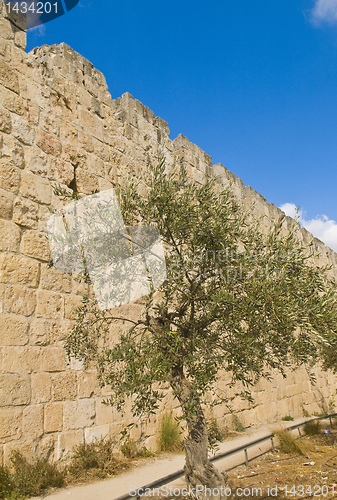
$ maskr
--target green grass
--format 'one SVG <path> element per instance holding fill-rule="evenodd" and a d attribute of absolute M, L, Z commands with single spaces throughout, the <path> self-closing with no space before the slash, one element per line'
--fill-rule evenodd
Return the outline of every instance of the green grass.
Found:
<path fill-rule="evenodd" d="M 294 418 L 289 415 L 288 415 L 284 417 L 283 416 L 282 421 L 294 421 Z"/>
<path fill-rule="evenodd" d="M 161 451 L 179 451 L 182 449 L 181 434 L 180 428 L 178 423 L 174 419 L 171 413 L 166 412 L 162 419 L 159 431 L 158 446 Z"/>

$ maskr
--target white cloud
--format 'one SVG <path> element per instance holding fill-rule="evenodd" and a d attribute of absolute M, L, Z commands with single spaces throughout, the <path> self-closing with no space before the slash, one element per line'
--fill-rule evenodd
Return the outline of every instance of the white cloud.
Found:
<path fill-rule="evenodd" d="M 318 216 L 314 219 L 306 220 L 304 214 L 306 213 L 299 209 L 298 213 L 299 217 L 298 221 L 302 226 L 336 252 L 337 252 L 337 222 L 329 218 L 325 215 Z M 284 203 L 280 208 L 284 211 L 286 215 L 295 218 L 296 214 L 296 205 L 292 203 Z"/>
<path fill-rule="evenodd" d="M 39 36 L 44 36 L 46 31 L 45 24 L 41 24 L 32 28 L 30 28 L 26 31 L 30 34 L 33 34 Z"/>
<path fill-rule="evenodd" d="M 315 3 L 311 12 L 314 21 L 324 21 L 330 23 L 337 23 L 337 0 L 315 0 Z"/>

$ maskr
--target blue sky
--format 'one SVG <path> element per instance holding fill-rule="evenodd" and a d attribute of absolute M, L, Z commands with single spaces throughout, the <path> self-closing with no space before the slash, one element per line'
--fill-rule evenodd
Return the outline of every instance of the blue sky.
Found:
<path fill-rule="evenodd" d="M 172 0 L 168 1 L 138 0 L 80 0 L 79 4 L 69 13 L 42 26 L 29 30 L 27 52 L 38 45 L 65 42 L 88 59 L 105 75 L 113 99 L 128 91 L 168 123 L 173 140 L 180 132 L 212 156 L 214 164 L 220 162 L 277 206 L 282 206 L 292 216 L 295 205 L 301 207 L 301 223 L 337 252 L 337 208 L 336 200 L 337 168 L 337 0 L 212 0 Z"/>

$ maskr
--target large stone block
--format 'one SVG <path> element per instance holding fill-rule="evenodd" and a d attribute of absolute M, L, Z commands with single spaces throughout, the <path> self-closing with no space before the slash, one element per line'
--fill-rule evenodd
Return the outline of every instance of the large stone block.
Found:
<path fill-rule="evenodd" d="M 63 424 L 63 402 L 54 402 L 52 403 L 47 403 L 44 408 L 44 429 L 46 433 L 53 432 L 57 432 L 62 430 Z"/>
<path fill-rule="evenodd" d="M 40 129 L 36 129 L 36 143 L 40 148 L 43 151 L 48 154 L 55 156 L 60 156 L 62 149 L 60 141 L 54 136 Z"/>
<path fill-rule="evenodd" d="M 23 411 L 23 420 L 22 424 L 23 428 L 23 433 L 25 437 L 31 437 L 36 438 L 42 436 L 43 432 L 43 405 L 32 405 L 27 407 Z"/>
<path fill-rule="evenodd" d="M 93 425 L 95 416 L 95 404 L 94 400 L 88 399 L 81 399 L 74 401 L 67 401 L 64 403 L 63 414 L 63 427 L 65 431 L 82 428 L 89 427 Z"/>
<path fill-rule="evenodd" d="M 5 346 L 14 346 L 25 345 L 28 341 L 28 319 L 21 316 L 11 315 L 0 315 L 0 345 Z"/>
<path fill-rule="evenodd" d="M 15 138 L 16 138 L 21 142 L 26 145 L 33 145 L 35 136 L 35 131 L 34 127 L 24 120 L 19 116 L 13 114 L 12 126 L 13 130 L 12 132 Z"/>
<path fill-rule="evenodd" d="M 63 347 L 56 347 L 50 346 L 43 349 L 43 357 L 42 370 L 46 372 L 57 372 L 64 371 L 66 366 L 65 359 L 65 352 Z"/>
<path fill-rule="evenodd" d="M 86 170 L 82 168 L 78 168 L 75 172 L 76 183 L 78 192 L 86 194 L 90 194 L 94 191 L 99 190 L 99 184 L 97 176 Z"/>
<path fill-rule="evenodd" d="M 0 255 L 0 282 L 8 284 L 16 284 L 27 285 L 31 287 L 37 287 L 38 283 L 39 268 L 39 264 L 37 261 L 30 258 L 19 255 L 4 253 Z"/>
<path fill-rule="evenodd" d="M 22 433 L 22 408 L 0 408 L 0 423 L 1 421 L 0 430 L 0 440 L 6 440 L 9 438 L 12 440 L 20 438 Z"/>
<path fill-rule="evenodd" d="M 2 156 L 3 161 L 7 161 L 11 165 L 18 168 L 23 169 L 25 166 L 25 159 L 24 148 L 20 142 L 17 139 L 10 135 L 9 136 L 5 135 L 2 148 Z"/>
<path fill-rule="evenodd" d="M 30 378 L 28 375 L 10 374 L 0 374 L 0 406 L 16 406 L 29 404 L 30 400 Z"/>
<path fill-rule="evenodd" d="M 52 396 L 55 401 L 61 401 L 69 399 L 74 399 L 77 394 L 77 390 L 76 373 L 71 372 L 67 371 L 58 373 L 52 377 Z"/>
<path fill-rule="evenodd" d="M 4 372 L 13 373 L 36 373 L 41 370 L 42 358 L 42 350 L 38 347 L 34 347 L 27 346 L 23 347 L 3 347 L 2 352 L 2 368 Z"/>
<path fill-rule="evenodd" d="M 103 425 L 108 423 L 112 423 L 115 421 L 114 417 L 114 413 L 112 407 L 103 403 L 105 398 L 101 397 L 97 397 L 99 398 L 96 398 L 96 424 L 99 425 Z"/>
<path fill-rule="evenodd" d="M 22 236 L 21 247 L 21 252 L 26 255 L 41 260 L 46 261 L 50 261 L 50 249 L 49 244 L 46 233 L 39 232 L 35 231 L 25 231 Z"/>
<path fill-rule="evenodd" d="M 30 344 L 40 346 L 44 346 L 49 344 L 50 338 L 50 322 L 43 318 L 34 318 L 31 322 L 29 328 L 29 338 Z"/>
<path fill-rule="evenodd" d="M 0 251 L 9 251 L 16 252 L 19 250 L 20 240 L 20 229 L 17 225 L 10 221 L 0 220 Z"/>
<path fill-rule="evenodd" d="M 85 110 L 80 110 L 79 117 L 79 121 L 84 131 L 90 135 L 98 139 L 103 142 L 103 120 L 94 115 L 89 112 Z"/>
<path fill-rule="evenodd" d="M 5 310 L 10 313 L 19 314 L 25 316 L 30 316 L 34 312 L 36 301 L 35 296 L 35 292 L 26 288 L 19 286 L 10 286 L 6 288 L 5 299 Z"/>
<path fill-rule="evenodd" d="M 78 398 L 89 398 L 97 392 L 98 387 L 98 383 L 96 371 L 87 371 L 78 373 L 77 379 L 78 387 Z"/>
<path fill-rule="evenodd" d="M 74 178 L 74 166 L 69 162 L 67 162 L 59 158 L 51 158 L 50 161 L 48 177 L 52 180 L 65 184 L 68 186 Z"/>
<path fill-rule="evenodd" d="M 34 174 L 36 174 L 42 177 L 46 177 L 48 169 L 47 164 L 48 159 L 48 155 L 44 153 L 37 147 L 27 148 L 26 155 L 26 164 L 29 170 Z"/>
<path fill-rule="evenodd" d="M 77 316 L 76 309 L 81 307 L 83 304 L 82 297 L 75 295 L 70 295 L 65 297 L 65 318 L 68 319 L 76 319 Z"/>
<path fill-rule="evenodd" d="M 56 460 L 67 460 L 71 455 L 75 447 L 84 442 L 83 429 L 74 431 L 64 432 L 58 434 L 58 439 L 56 455 Z"/>
<path fill-rule="evenodd" d="M 22 176 L 21 186 L 20 191 L 23 196 L 32 200 L 38 203 L 46 204 L 50 204 L 51 200 L 51 196 L 52 192 L 50 184 L 47 180 L 35 175 L 31 172 L 24 172 Z"/>
<path fill-rule="evenodd" d="M 0 131 L 4 132 L 4 133 L 8 134 L 10 133 L 12 129 L 12 125 L 10 113 L 7 110 L 0 106 Z"/>
<path fill-rule="evenodd" d="M 32 403 L 39 403 L 50 402 L 51 398 L 52 381 L 50 373 L 39 373 L 32 375 L 31 387 L 32 391 Z"/>
<path fill-rule="evenodd" d="M 98 426 L 97 426 L 85 429 L 84 433 L 85 437 L 85 441 L 86 443 L 90 443 L 98 441 L 109 436 L 110 428 L 109 424 Z"/>
<path fill-rule="evenodd" d="M 37 302 L 36 313 L 37 317 L 41 317 L 50 319 L 57 318 L 61 317 L 63 310 L 63 298 L 58 294 L 43 290 L 38 290 L 37 295 Z"/>
<path fill-rule="evenodd" d="M 13 213 L 14 194 L 9 192 L 2 189 L 0 189 L 0 218 L 3 219 L 12 219 Z"/>
<path fill-rule="evenodd" d="M 19 94 L 19 82 L 17 72 L 12 69 L 11 69 L 9 65 L 2 61 L 0 67 L 0 83 L 10 90 L 11 90 L 16 93 Z"/>
<path fill-rule="evenodd" d="M 13 214 L 13 219 L 16 224 L 32 229 L 37 229 L 38 225 L 38 205 L 33 202 L 24 199 L 16 198 L 14 203 Z"/>
<path fill-rule="evenodd" d="M 14 193 L 18 192 L 20 181 L 20 171 L 14 166 L 6 159 L 0 159 L 0 187 L 5 190 L 10 191 Z"/>
<path fill-rule="evenodd" d="M 53 267 L 49 267 L 45 264 L 42 264 L 41 266 L 40 287 L 44 289 L 56 292 L 66 293 L 70 293 L 72 288 L 72 284 L 71 275 L 60 271 Z"/>

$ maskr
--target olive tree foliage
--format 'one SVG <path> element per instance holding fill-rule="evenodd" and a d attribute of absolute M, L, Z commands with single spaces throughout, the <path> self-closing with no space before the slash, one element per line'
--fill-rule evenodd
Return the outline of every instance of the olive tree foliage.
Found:
<path fill-rule="evenodd" d="M 205 433 L 202 406 L 203 398 L 207 392 L 212 392 L 214 401 L 220 401 L 226 397 L 217 387 L 217 379 L 220 369 L 231 373 L 233 383 L 240 381 L 244 388 L 242 395 L 249 397 L 251 387 L 262 377 L 270 378 L 274 369 L 283 373 L 290 368 L 305 364 L 310 368 L 320 359 L 325 367 L 336 369 L 336 357 L 330 349 L 337 344 L 337 298 L 335 281 L 329 278 L 329 269 L 312 263 L 314 259 L 296 238 L 296 223 L 289 233 L 283 232 L 284 216 L 277 220 L 266 235 L 234 198 L 231 188 L 219 189 L 213 179 L 201 185 L 189 180 L 184 168 L 167 171 L 163 155 L 157 166 L 148 168 L 142 181 L 147 189 L 130 180 L 118 193 L 120 206 L 125 223 L 130 226 L 138 225 L 151 226 L 159 231 L 166 250 L 167 279 L 159 288 L 137 302 L 143 305 L 142 315 L 135 321 L 118 313 L 118 309 L 99 311 L 93 296 L 85 296 L 75 324 L 66 341 L 67 354 L 83 361 L 85 366 L 96 366 L 101 383 L 111 387 L 112 395 L 107 398 L 108 403 L 121 410 L 127 399 L 131 398 L 133 416 L 151 415 L 156 412 L 169 384 L 181 405 L 183 419 L 187 422 L 190 440 L 197 440 Z M 111 326 L 123 325 L 118 341 L 111 345 L 107 340 Z M 198 438 L 198 426 L 203 428 Z"/>

